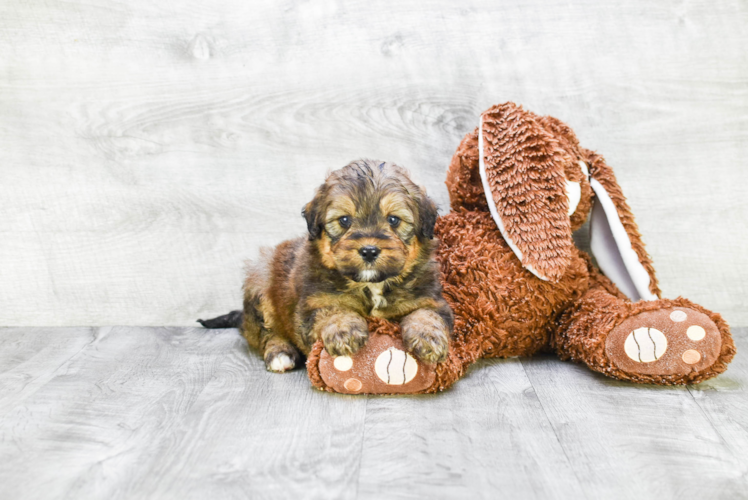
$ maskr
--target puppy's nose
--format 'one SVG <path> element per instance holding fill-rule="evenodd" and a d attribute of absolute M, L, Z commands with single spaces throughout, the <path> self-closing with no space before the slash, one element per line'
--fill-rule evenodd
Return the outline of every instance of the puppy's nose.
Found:
<path fill-rule="evenodd" d="M 377 258 L 381 251 L 379 247 L 373 246 L 365 246 L 361 248 L 360 247 L 359 252 L 362 257 L 364 261 L 371 263 Z"/>

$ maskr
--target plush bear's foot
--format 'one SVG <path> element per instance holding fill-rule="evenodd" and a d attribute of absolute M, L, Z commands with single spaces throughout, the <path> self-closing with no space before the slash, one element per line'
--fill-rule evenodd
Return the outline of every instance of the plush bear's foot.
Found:
<path fill-rule="evenodd" d="M 367 344 L 352 356 L 331 356 L 326 350 L 322 350 L 319 356 L 319 373 L 325 385 L 336 392 L 348 394 L 387 394 L 412 393 L 423 391 L 431 386 L 435 379 L 435 366 L 425 364 L 408 353 L 400 339 L 389 335 L 372 333 Z"/>
<path fill-rule="evenodd" d="M 661 309 L 642 312 L 626 319 L 611 331 L 607 338 L 605 351 L 610 360 L 618 369 L 633 375 L 664 376 L 672 383 L 685 383 L 696 375 L 707 370 L 719 359 L 722 346 L 722 337 L 717 325 L 704 313 L 685 307 L 670 307 Z"/>

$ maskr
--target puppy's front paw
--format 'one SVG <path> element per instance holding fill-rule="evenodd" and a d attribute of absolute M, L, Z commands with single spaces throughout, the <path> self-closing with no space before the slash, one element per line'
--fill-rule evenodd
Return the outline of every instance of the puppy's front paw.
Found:
<path fill-rule="evenodd" d="M 328 353 L 333 356 L 349 356 L 354 354 L 366 343 L 369 334 L 366 321 L 360 316 L 354 313 L 339 313 L 333 315 L 326 319 L 320 331 L 320 336 Z"/>
<path fill-rule="evenodd" d="M 436 312 L 425 309 L 419 309 L 404 318 L 401 323 L 403 341 L 406 348 L 422 361 L 429 364 L 440 363 L 447 359 L 449 347 L 449 330 L 443 319 Z"/>

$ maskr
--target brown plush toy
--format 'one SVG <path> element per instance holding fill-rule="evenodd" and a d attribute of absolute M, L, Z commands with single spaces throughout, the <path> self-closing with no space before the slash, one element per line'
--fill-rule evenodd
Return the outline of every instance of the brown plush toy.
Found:
<path fill-rule="evenodd" d="M 729 328 L 721 316 L 683 298 L 662 300 L 652 264 L 646 252 L 633 217 L 612 170 L 600 155 L 581 147 L 571 129 L 555 118 L 538 116 L 510 102 L 490 108 L 480 116 L 480 125 L 464 138 L 452 160 L 447 176 L 452 212 L 438 219 L 436 228 L 445 297 L 455 312 L 455 325 L 448 360 L 436 366 L 423 365 L 407 353 L 399 339 L 399 325 L 379 319 L 370 319 L 370 342 L 352 358 L 331 358 L 318 341 L 306 362 L 311 381 L 317 388 L 344 393 L 384 393 L 433 392 L 444 390 L 461 377 L 468 366 L 480 357 L 528 356 L 545 349 L 553 351 L 562 359 L 584 363 L 591 369 L 620 380 L 667 385 L 697 383 L 722 373 L 736 352 Z M 590 215 L 591 248 L 599 267 L 594 266 L 590 256 L 573 245 L 572 232 L 581 227 Z"/>

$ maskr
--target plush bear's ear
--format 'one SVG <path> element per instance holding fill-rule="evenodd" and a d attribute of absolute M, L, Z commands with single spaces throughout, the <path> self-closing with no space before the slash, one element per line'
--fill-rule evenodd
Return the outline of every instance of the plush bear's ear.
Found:
<path fill-rule="evenodd" d="M 646 251 L 632 213 L 611 169 L 600 155 L 588 150 L 582 150 L 590 167 L 590 183 L 595 195 L 590 224 L 590 246 L 598 265 L 605 275 L 627 296 L 633 301 L 644 300 L 655 300 L 661 295 L 651 260 Z"/>
<path fill-rule="evenodd" d="M 493 107 L 482 115 L 478 136 L 479 162 L 480 173 L 489 209 L 504 238 L 524 267 L 541 279 L 555 281 L 561 278 L 570 263 L 573 244 L 569 214 L 569 200 L 564 172 L 566 164 L 575 161 L 535 119 L 533 115 L 511 102 Z"/>
<path fill-rule="evenodd" d="M 445 183 L 449 194 L 451 209 L 456 210 L 463 208 L 473 211 L 487 211 L 486 198 L 480 176 L 479 170 L 478 137 L 479 128 L 477 126 L 474 131 L 467 134 L 462 140 L 453 156 L 448 169 Z"/>

